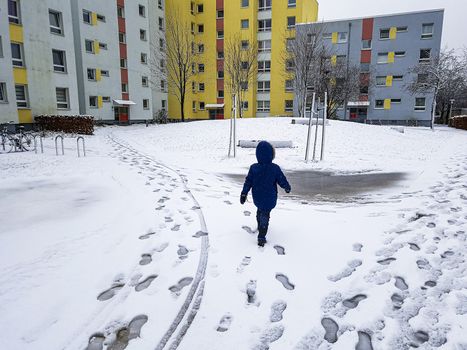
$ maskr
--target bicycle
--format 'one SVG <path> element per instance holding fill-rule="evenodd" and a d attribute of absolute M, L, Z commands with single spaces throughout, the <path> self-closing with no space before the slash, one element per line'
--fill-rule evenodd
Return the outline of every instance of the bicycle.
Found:
<path fill-rule="evenodd" d="M 33 144 L 33 139 L 31 135 L 23 132 L 24 127 L 20 126 L 20 132 L 17 134 L 10 134 L 8 131 L 8 127 L 4 126 L 1 133 L 0 140 L 0 153 L 10 153 L 13 149 L 23 151 L 29 151 Z"/>

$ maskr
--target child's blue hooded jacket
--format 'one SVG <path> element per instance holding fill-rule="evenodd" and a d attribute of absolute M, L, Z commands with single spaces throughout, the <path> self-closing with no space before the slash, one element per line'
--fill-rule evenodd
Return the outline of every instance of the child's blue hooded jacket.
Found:
<path fill-rule="evenodd" d="M 276 206 L 277 200 L 277 184 L 289 193 L 291 188 L 287 180 L 280 167 L 272 162 L 275 154 L 273 146 L 269 143 L 265 141 L 261 141 L 256 148 L 256 155 L 258 163 L 251 165 L 241 194 L 247 195 L 250 189 L 252 188 L 252 192 L 254 204 L 259 210 L 266 211 L 270 211 Z"/>

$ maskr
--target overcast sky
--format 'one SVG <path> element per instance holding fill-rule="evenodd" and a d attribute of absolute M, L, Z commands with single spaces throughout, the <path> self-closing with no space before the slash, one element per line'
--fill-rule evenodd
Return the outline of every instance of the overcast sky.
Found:
<path fill-rule="evenodd" d="M 463 46 L 467 47 L 467 38 L 465 26 L 467 19 L 467 0 L 369 0 L 318 0 L 320 5 L 319 12 L 319 20 L 329 20 L 387 14 L 403 12 L 444 8 L 445 12 L 442 47 L 447 46 L 450 48 L 459 48 Z"/>

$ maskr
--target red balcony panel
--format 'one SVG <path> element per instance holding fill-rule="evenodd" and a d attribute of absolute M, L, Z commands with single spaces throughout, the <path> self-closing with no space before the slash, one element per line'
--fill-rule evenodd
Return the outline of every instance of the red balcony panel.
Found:
<path fill-rule="evenodd" d="M 224 0 L 216 0 L 216 10 L 223 10 L 224 8 Z"/>
<path fill-rule="evenodd" d="M 122 85 L 124 83 L 128 83 L 128 70 L 126 69 L 121 69 L 121 81 Z"/>
<path fill-rule="evenodd" d="M 217 51 L 224 51 L 224 40 L 222 39 L 217 39 L 216 45 Z"/>
<path fill-rule="evenodd" d="M 372 54 L 371 50 L 361 50 L 361 63 L 371 63 L 371 54 Z"/>
<path fill-rule="evenodd" d="M 126 25 L 125 18 L 120 18 L 119 16 L 118 21 L 118 28 L 119 32 L 124 33 L 126 32 Z"/>
<path fill-rule="evenodd" d="M 127 45 L 125 44 L 121 44 L 120 42 L 119 46 L 120 44 L 120 58 L 127 58 Z"/>
<path fill-rule="evenodd" d="M 224 61 L 222 60 L 217 60 L 217 71 L 223 71 L 224 69 Z"/>
<path fill-rule="evenodd" d="M 360 76 L 360 85 L 369 85 L 370 79 L 370 74 L 368 73 L 361 73 Z"/>
<path fill-rule="evenodd" d="M 217 19 L 216 22 L 216 29 L 217 31 L 222 30 L 224 30 L 224 19 Z"/>
<path fill-rule="evenodd" d="M 117 6 L 122 7 L 124 7 L 125 3 L 125 0 L 117 0 Z"/>
<path fill-rule="evenodd" d="M 368 99 L 368 95 L 360 95 L 359 97 L 359 101 L 362 102 L 368 102 L 369 98 Z"/>
<path fill-rule="evenodd" d="M 222 79 L 217 79 L 217 90 L 224 90 L 224 80 Z"/>
<path fill-rule="evenodd" d="M 371 40 L 373 36 L 374 18 L 365 18 L 367 19 L 363 19 L 362 28 L 362 40 Z"/>
<path fill-rule="evenodd" d="M 129 100 L 130 98 L 129 97 L 129 93 L 123 93 L 122 91 L 122 100 Z"/>

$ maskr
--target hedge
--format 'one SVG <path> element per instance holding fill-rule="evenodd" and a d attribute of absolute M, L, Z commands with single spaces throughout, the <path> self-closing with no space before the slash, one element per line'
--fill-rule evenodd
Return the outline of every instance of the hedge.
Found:
<path fill-rule="evenodd" d="M 35 121 L 38 125 L 41 131 L 49 131 L 67 133 L 81 134 L 88 135 L 92 135 L 94 131 L 94 118 L 91 116 L 83 116 L 79 115 L 75 116 L 46 115 L 45 115 L 35 116 Z"/>
<path fill-rule="evenodd" d="M 460 129 L 467 130 L 467 115 L 463 116 L 459 116 L 453 117 L 449 119 L 449 126 Z"/>

